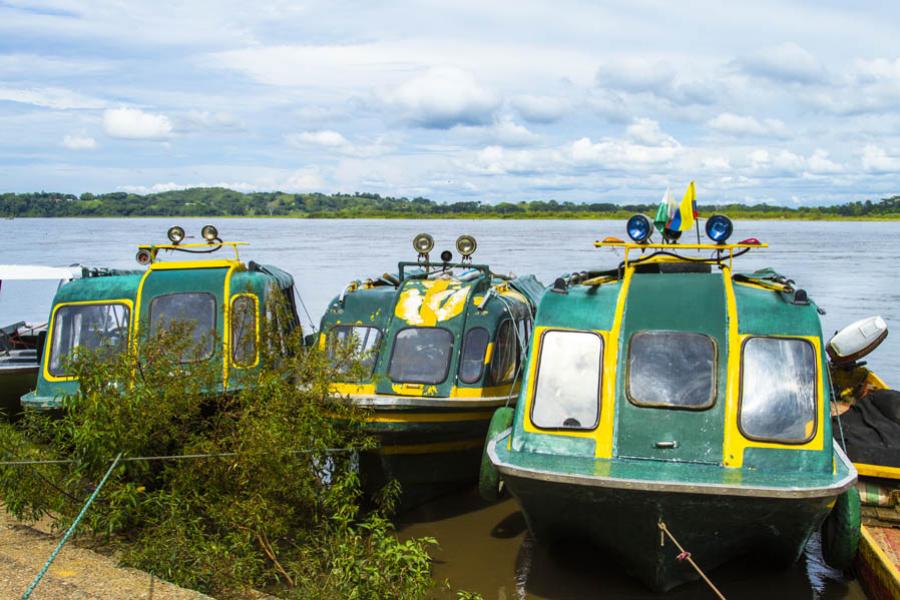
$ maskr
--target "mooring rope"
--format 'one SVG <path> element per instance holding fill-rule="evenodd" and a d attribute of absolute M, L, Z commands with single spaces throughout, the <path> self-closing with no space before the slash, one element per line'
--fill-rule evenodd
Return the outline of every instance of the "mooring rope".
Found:
<path fill-rule="evenodd" d="M 204 453 L 186 454 L 125 457 L 110 460 L 109 462 L 130 462 L 198 459 L 224 457 L 232 457 L 242 455 L 250 455 L 254 453 L 233 452 Z M 0 461 L 0 467 L 7 466 L 18 466 L 64 464 L 72 464 L 82 462 L 78 459 L 38 459 L 32 460 L 20 459 L 14 460 Z M 292 450 L 288 453 L 295 454 L 336 453 L 352 452 L 362 450 L 361 448 L 327 448 L 321 449 Z"/>
<path fill-rule="evenodd" d="M 22 596 L 20 600 L 28 600 L 36 587 L 40 582 L 65 544 L 71 536 L 87 512 L 88 509 L 95 499 L 122 457 L 121 451 L 118 456 L 113 460 L 111 465 L 97 486 L 92 493 L 83 507 L 60 541 L 34 579 L 30 584 Z"/>
<path fill-rule="evenodd" d="M 725 596 L 722 594 L 691 557 L 691 553 L 684 549 L 674 536 L 668 529 L 664 522 L 661 518 L 658 522 L 658 526 L 661 532 L 660 541 L 660 546 L 664 546 L 665 540 L 664 535 L 668 537 L 678 549 L 680 553 L 676 558 L 679 561 L 687 560 L 689 563 L 703 579 L 720 600 L 726 600 Z"/>

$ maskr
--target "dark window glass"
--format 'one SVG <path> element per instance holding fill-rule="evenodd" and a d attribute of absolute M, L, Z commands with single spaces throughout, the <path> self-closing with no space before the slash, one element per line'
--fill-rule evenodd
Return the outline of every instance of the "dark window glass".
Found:
<path fill-rule="evenodd" d="M 54 376 L 60 377 L 64 376 L 65 363 L 76 348 L 85 348 L 93 350 L 109 351 L 110 356 L 125 349 L 129 335 L 129 325 L 130 311 L 126 305 L 118 303 L 107 304 L 87 304 L 62 306 L 55 313 L 48 370 Z"/>
<path fill-rule="evenodd" d="M 257 360 L 257 304 L 255 298 L 243 295 L 233 298 L 231 313 L 231 340 L 233 361 L 236 366 L 246 367 L 254 365 Z"/>
<path fill-rule="evenodd" d="M 749 438 L 790 443 L 801 443 L 812 439 L 816 426 L 816 366 L 815 353 L 811 344 L 805 340 L 757 337 L 748 339 L 743 346 L 740 416 L 740 429 Z"/>
<path fill-rule="evenodd" d="M 485 352 L 489 339 L 489 335 L 486 329 L 480 327 L 469 330 L 465 336 L 459 370 L 459 376 L 461 381 L 465 383 L 476 383 L 481 377 L 483 369 Z"/>
<path fill-rule="evenodd" d="M 184 351 L 182 362 L 207 359 L 213 355 L 216 329 L 216 301 L 212 294 L 200 292 L 170 294 L 153 298 L 150 304 L 150 333 L 153 335 L 176 324 L 184 325 L 190 328 L 195 346 Z"/>
<path fill-rule="evenodd" d="M 453 345 L 453 336 L 448 330 L 437 328 L 406 328 L 396 334 L 389 370 L 389 377 L 393 382 L 435 384 L 443 382 L 447 378 Z"/>
<path fill-rule="evenodd" d="M 499 328 L 491 362 L 491 379 L 494 384 L 503 384 L 512 382 L 515 378 L 517 362 L 518 343 L 516 337 L 516 330 L 511 320 L 504 320 Z"/>
<path fill-rule="evenodd" d="M 627 390 L 628 399 L 634 404 L 644 406 L 698 409 L 713 406 L 715 398 L 715 345 L 711 337 L 698 333 L 659 331 L 648 331 L 635 334 L 631 339 L 629 354 Z"/>
<path fill-rule="evenodd" d="M 348 326 L 340 325 L 332 328 L 328 337 L 328 355 L 334 361 L 337 357 L 337 346 L 353 343 L 353 359 L 359 360 L 360 364 L 371 373 L 374 369 L 377 358 L 377 354 L 381 337 L 381 332 L 377 327 L 363 326 Z M 346 372 L 349 368 L 349 364 L 336 365 L 339 371 Z"/>
<path fill-rule="evenodd" d="M 537 375 L 531 414 L 531 419 L 535 426 L 542 428 L 591 429 L 597 426 L 599 414 L 601 370 L 604 339 L 596 333 L 572 331 L 547 331 L 542 335 Z"/>

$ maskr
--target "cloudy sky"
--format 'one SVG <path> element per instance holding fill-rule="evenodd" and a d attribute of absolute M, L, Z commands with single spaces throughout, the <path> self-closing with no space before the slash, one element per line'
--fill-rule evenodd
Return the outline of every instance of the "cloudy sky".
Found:
<path fill-rule="evenodd" d="M 272 2 L 62 1 L 0 0 L 0 191 L 154 191 L 201 185 L 221 185 L 240 190 L 361 191 L 452 201 L 478 199 L 489 202 L 552 198 L 571 201 L 656 202 L 668 184 L 679 193 L 691 178 L 697 180 L 700 203 L 729 201 L 825 204 L 900 193 L 900 12 L 888 2 L 755 2 L 740 9 L 723 2 L 604 2 L 456 0 L 449 2 L 276 1 Z"/>

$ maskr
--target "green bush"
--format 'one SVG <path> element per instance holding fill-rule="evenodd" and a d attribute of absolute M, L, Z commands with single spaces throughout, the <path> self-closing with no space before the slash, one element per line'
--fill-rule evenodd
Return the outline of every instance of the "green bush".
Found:
<path fill-rule="evenodd" d="M 51 515 L 60 529 L 68 527 L 118 452 L 124 456 L 79 528 L 118 552 L 122 562 L 184 586 L 216 594 L 231 594 L 246 588 L 267 589 L 289 598 L 424 598 L 431 586 L 428 538 L 400 542 L 386 517 L 397 490 L 387 490 L 381 507 L 362 511 L 355 450 L 371 447 L 372 441 L 361 433 L 359 410 L 328 398 L 328 384 L 335 374 L 331 359 L 318 349 L 302 349 L 300 333 L 283 339 L 267 331 L 262 370 L 240 377 L 240 391 L 220 393 L 221 359 L 181 363 L 189 336 L 178 328 L 141 342 L 139 353 L 126 352 L 113 356 L 82 351 L 70 364 L 80 383 L 80 392 L 65 399 L 59 414 L 28 413 L 17 424 L 0 424 L 0 450 L 7 458 L 74 459 L 71 463 L 0 467 L 0 493 L 8 511 L 25 520 Z M 133 457 L 209 454 L 207 458 L 128 461 Z"/>

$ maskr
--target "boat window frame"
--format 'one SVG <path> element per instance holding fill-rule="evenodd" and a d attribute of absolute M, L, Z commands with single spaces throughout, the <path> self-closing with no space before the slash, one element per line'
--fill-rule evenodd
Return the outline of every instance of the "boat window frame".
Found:
<path fill-rule="evenodd" d="M 434 385 L 443 385 L 447 381 L 453 361 L 455 345 L 455 337 L 453 333 L 450 329 L 444 327 L 430 326 L 406 326 L 396 331 L 391 342 L 391 354 L 387 366 L 386 374 L 388 380 L 395 384 Z M 397 338 L 403 332 L 411 329 L 438 330 L 446 332 L 450 337 L 448 359 L 446 362 L 444 373 L 442 378 L 436 382 L 426 381 L 396 381 L 391 375 L 391 367 L 397 346 Z"/>
<path fill-rule="evenodd" d="M 127 351 L 132 343 L 134 329 L 134 306 L 132 300 L 125 298 L 62 302 L 54 305 L 51 312 L 45 344 L 44 356 L 39 358 L 43 361 L 42 370 L 45 380 L 53 382 L 70 381 L 76 379 L 74 375 L 65 373 L 61 374 L 54 373 L 51 368 L 53 353 L 53 343 L 57 328 L 56 323 L 58 312 L 64 308 L 74 306 L 121 305 L 128 311 L 127 336 L 123 350 Z"/>
<path fill-rule="evenodd" d="M 530 386 L 529 421 L 532 426 L 541 431 L 566 432 L 587 432 L 594 431 L 599 427 L 603 406 L 604 365 L 605 366 L 607 341 L 603 334 L 598 331 L 582 329 L 548 328 L 541 331 L 538 339 L 537 356 L 534 372 L 534 380 Z M 538 398 L 537 393 L 543 355 L 544 343 L 546 334 L 555 332 L 560 333 L 590 334 L 599 338 L 601 343 L 598 365 L 598 380 L 596 397 L 597 403 L 596 418 L 592 426 L 572 427 L 545 427 L 538 425 L 534 418 L 534 411 Z"/>
<path fill-rule="evenodd" d="M 229 307 L 229 340 L 231 360 L 232 366 L 238 369 L 248 369 L 256 367 L 259 363 L 260 357 L 260 319 L 259 300 L 255 293 L 242 292 L 232 295 Z M 235 331 L 234 326 L 235 304 L 244 298 L 248 298 L 252 300 L 253 304 L 254 328 L 253 326 L 253 360 L 248 362 L 239 362 L 235 356 L 236 346 L 234 336 Z"/>
<path fill-rule="evenodd" d="M 631 405 L 641 408 L 647 408 L 690 411 L 697 412 L 709 410 L 715 407 L 718 399 L 718 385 L 719 381 L 718 372 L 719 365 L 717 340 L 711 335 L 702 332 L 660 329 L 647 329 L 632 333 L 628 340 L 625 358 L 625 380 L 624 385 L 625 397 Z M 631 393 L 631 364 L 632 342 L 636 336 L 659 333 L 690 335 L 702 336 L 711 342 L 713 351 L 712 378 L 710 389 L 710 399 L 706 404 L 693 406 L 639 402 Z"/>
<path fill-rule="evenodd" d="M 467 384 L 476 384 L 483 378 L 485 371 L 485 358 L 488 348 L 491 343 L 491 338 L 489 330 L 483 326 L 479 325 L 466 330 L 464 335 L 459 355 L 459 364 L 457 370 L 457 374 L 461 382 Z M 466 347 L 470 334 L 478 330 L 483 331 L 486 339 L 485 340 L 484 348 L 482 352 L 478 374 L 470 380 L 463 378 L 462 372 L 464 361 Z"/>
<path fill-rule="evenodd" d="M 350 330 L 352 336 L 352 330 L 358 328 L 364 328 L 376 330 L 377 338 L 375 343 L 372 347 L 374 354 L 369 375 L 373 375 L 377 366 L 380 353 L 380 347 L 383 342 L 384 336 L 384 331 L 379 327 L 373 324 L 359 324 L 335 323 L 330 327 L 325 335 L 325 351 L 331 361 L 332 336 L 337 329 L 346 329 Z M 347 374 L 347 370 L 341 370 L 341 374 Z"/>
<path fill-rule="evenodd" d="M 180 361 L 180 364 L 191 364 L 203 362 L 212 359 L 216 354 L 217 348 L 221 348 L 224 342 L 220 340 L 218 322 L 218 309 L 219 303 L 215 294 L 211 292 L 202 290 L 186 290 L 156 295 L 152 297 L 147 305 L 147 330 L 149 335 L 153 336 L 153 305 L 158 299 L 178 295 L 204 295 L 212 298 L 212 340 L 209 353 L 199 357 Z"/>
<path fill-rule="evenodd" d="M 496 386 L 514 384 L 518 377 L 520 364 L 519 357 L 521 350 L 519 343 L 517 324 L 514 319 L 510 317 L 505 317 L 500 321 L 495 330 L 494 346 L 491 357 L 489 366 L 490 384 Z M 512 377 L 507 380 L 499 381 L 495 374 L 495 365 L 499 352 L 501 339 L 500 335 L 503 327 L 508 325 L 512 332 Z"/>
<path fill-rule="evenodd" d="M 749 334 L 741 342 L 741 346 L 739 366 L 738 393 L 738 400 L 736 416 L 737 427 L 742 436 L 749 441 L 792 446 L 802 446 L 808 444 L 814 440 L 818 432 L 819 424 L 819 413 L 820 409 L 819 402 L 819 379 L 821 375 L 821 359 L 814 344 L 808 339 L 801 337 L 778 335 L 764 335 Z M 796 441 L 786 441 L 781 439 L 752 436 L 745 432 L 741 422 L 741 417 L 743 405 L 744 360 L 746 344 L 753 339 L 772 339 L 805 342 L 812 350 L 814 372 L 813 383 L 813 394 L 814 408 L 813 413 L 814 423 L 810 434 L 805 439 Z"/>

